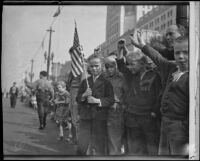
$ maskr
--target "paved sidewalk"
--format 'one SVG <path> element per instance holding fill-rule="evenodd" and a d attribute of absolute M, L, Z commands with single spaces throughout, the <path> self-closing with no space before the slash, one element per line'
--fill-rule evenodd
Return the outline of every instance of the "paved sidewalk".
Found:
<path fill-rule="evenodd" d="M 56 125 L 54 121 L 47 119 L 47 127 L 43 130 L 38 129 L 39 125 L 37 113 L 33 111 L 33 109 L 25 105 L 18 100 L 17 105 L 15 109 L 10 108 L 9 99 L 2 99 L 3 105 L 2 109 L 3 113 L 3 151 L 5 156 L 19 156 L 23 155 L 24 156 L 30 155 L 34 157 L 48 155 L 48 156 L 75 155 L 75 151 L 76 147 L 72 145 L 65 141 L 59 141 L 56 139 L 59 135 L 59 129 Z M 67 134 L 68 130 L 64 130 L 65 134 Z"/>

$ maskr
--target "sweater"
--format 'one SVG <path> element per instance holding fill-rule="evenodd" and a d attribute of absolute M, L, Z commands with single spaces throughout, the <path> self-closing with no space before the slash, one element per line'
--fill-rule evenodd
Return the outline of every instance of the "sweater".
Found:
<path fill-rule="evenodd" d="M 164 82 L 166 86 L 165 87 L 162 98 L 161 103 L 161 112 L 162 116 L 165 116 L 169 118 L 180 120 L 187 120 L 189 116 L 189 72 L 185 72 L 177 81 L 173 81 L 173 73 L 175 73 L 178 69 L 176 64 L 172 62 L 170 62 L 166 59 L 161 56 L 158 52 L 149 46 L 145 45 L 142 50 L 144 54 L 145 54 L 151 58 L 158 67 L 158 69 L 162 78 L 165 82 Z"/>

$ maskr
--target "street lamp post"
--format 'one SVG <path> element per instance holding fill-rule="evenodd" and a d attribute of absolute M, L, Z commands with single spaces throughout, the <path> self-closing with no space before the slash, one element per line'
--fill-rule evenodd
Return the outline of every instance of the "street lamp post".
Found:
<path fill-rule="evenodd" d="M 50 60 L 52 56 L 50 56 L 51 50 L 51 38 L 52 32 L 56 32 L 54 30 L 53 31 L 51 26 L 49 30 L 46 31 L 50 32 L 49 41 L 49 46 L 47 60 L 47 77 L 49 80 L 49 70 L 50 64 Z"/>

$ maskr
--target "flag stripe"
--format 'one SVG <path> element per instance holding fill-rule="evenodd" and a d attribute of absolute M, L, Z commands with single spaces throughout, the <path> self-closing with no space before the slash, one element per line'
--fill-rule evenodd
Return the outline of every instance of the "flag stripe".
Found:
<path fill-rule="evenodd" d="M 82 70 L 82 66 L 80 64 L 76 64 L 78 63 L 72 58 L 72 65 L 77 69 L 78 69 L 79 72 L 84 72 Z"/>
<path fill-rule="evenodd" d="M 75 66 L 76 64 L 76 67 L 80 69 L 82 71 L 83 71 L 82 68 L 82 64 L 81 59 L 79 56 L 78 57 L 76 52 L 72 52 L 74 53 L 71 53 L 71 58 L 74 64 Z"/>
<path fill-rule="evenodd" d="M 76 75 L 80 75 L 81 71 L 80 73 L 79 68 L 75 67 L 77 66 L 73 64 L 75 62 L 72 62 L 72 68 L 76 74 Z"/>
<path fill-rule="evenodd" d="M 78 75 L 80 74 L 78 73 L 77 73 L 76 69 L 75 71 L 73 64 L 72 66 L 72 74 L 76 77 Z"/>
<path fill-rule="evenodd" d="M 82 64 L 82 59 L 80 55 L 81 54 L 76 51 L 78 50 L 75 50 L 74 55 L 76 58 L 79 64 Z"/>
<path fill-rule="evenodd" d="M 75 74 L 74 70 L 71 70 L 74 77 L 77 77 L 76 72 Z"/>
<path fill-rule="evenodd" d="M 82 67 L 81 63 L 78 62 L 75 56 L 75 54 L 73 54 L 71 55 L 72 61 L 74 66 L 79 69 L 80 72 L 82 72 Z"/>
<path fill-rule="evenodd" d="M 73 45 L 69 52 L 71 56 L 72 64 L 71 62 L 72 72 L 73 76 L 75 77 L 81 74 L 82 72 L 83 74 L 82 58 L 82 52 L 81 54 L 79 39 L 77 29 L 75 25 L 74 38 L 74 40 Z"/>

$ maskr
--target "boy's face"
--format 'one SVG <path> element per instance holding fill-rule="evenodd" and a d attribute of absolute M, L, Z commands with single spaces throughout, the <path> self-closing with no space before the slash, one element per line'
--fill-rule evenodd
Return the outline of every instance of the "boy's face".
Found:
<path fill-rule="evenodd" d="M 97 75 L 101 74 L 102 70 L 102 64 L 100 59 L 98 58 L 93 58 L 95 59 L 91 59 L 89 62 L 89 69 L 92 75 L 95 76 L 99 76 Z"/>
<path fill-rule="evenodd" d="M 116 72 L 116 68 L 113 66 L 109 66 L 109 64 L 106 68 L 106 70 L 109 75 L 109 76 L 113 76 Z"/>
<path fill-rule="evenodd" d="M 60 85 L 57 86 L 59 92 L 63 92 L 64 90 L 64 88 Z"/>
<path fill-rule="evenodd" d="M 140 72 L 142 70 L 143 66 L 143 65 L 140 60 L 132 60 L 130 61 L 129 59 L 128 64 L 128 66 L 127 66 L 130 71 L 132 74 L 136 74 Z"/>
<path fill-rule="evenodd" d="M 180 69 L 187 70 L 188 70 L 189 60 L 188 45 L 187 43 L 176 43 L 174 46 L 174 57 L 177 64 L 180 68 Z"/>

